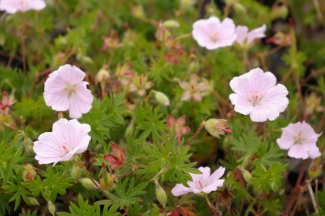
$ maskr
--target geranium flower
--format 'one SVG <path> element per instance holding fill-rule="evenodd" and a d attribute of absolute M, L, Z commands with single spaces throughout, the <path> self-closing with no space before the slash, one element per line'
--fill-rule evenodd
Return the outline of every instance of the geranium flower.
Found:
<path fill-rule="evenodd" d="M 307 123 L 303 121 L 304 122 L 298 122 L 294 124 L 290 124 L 286 127 L 282 129 L 283 132 L 281 136 L 277 141 L 280 148 L 285 150 L 289 150 L 288 153 L 289 157 L 306 159 L 309 157 L 314 159 L 320 156 L 321 154 L 316 144 L 317 141 L 321 134 L 316 134 L 311 126 Z"/>
<path fill-rule="evenodd" d="M 132 92 L 137 92 L 141 97 L 145 96 L 146 92 L 146 90 L 152 87 L 153 85 L 153 83 L 149 81 L 148 80 L 148 76 L 147 74 L 143 74 L 139 76 L 137 75 L 133 77 L 132 82 L 130 85 L 129 90 Z"/>
<path fill-rule="evenodd" d="M 167 119 L 167 125 L 169 130 L 171 131 L 175 128 L 177 140 L 178 140 L 178 144 L 181 144 L 181 140 L 180 139 L 182 134 L 184 135 L 190 131 L 190 128 L 186 126 L 185 125 L 185 120 L 186 122 L 185 116 L 180 117 L 177 119 L 176 119 L 172 116 L 168 116 Z"/>
<path fill-rule="evenodd" d="M 65 111 L 69 110 L 69 116 L 72 118 L 81 118 L 82 114 L 86 113 L 90 110 L 92 106 L 93 96 L 90 91 L 86 87 L 88 83 L 83 80 L 86 74 L 78 68 L 74 66 L 68 65 L 60 66 L 58 70 L 51 73 L 45 83 L 44 96 L 45 101 L 47 106 L 51 106 L 53 110 L 60 111 Z"/>
<path fill-rule="evenodd" d="M 16 13 L 16 12 L 20 11 L 24 12 L 30 10 L 42 10 L 46 5 L 44 0 L 1 0 L 0 3 L 0 10 L 3 10 L 10 14 Z"/>
<path fill-rule="evenodd" d="M 192 32 L 193 38 L 197 41 L 199 45 L 208 49 L 209 50 L 216 49 L 220 47 L 223 47 L 232 45 L 236 39 L 235 25 L 232 19 L 226 17 L 220 24 L 220 20 L 216 17 L 210 17 L 209 19 L 205 19 L 199 20 L 194 23 Z"/>
<path fill-rule="evenodd" d="M 171 191 L 174 196 L 179 196 L 188 193 L 192 192 L 196 194 L 203 192 L 205 193 L 209 193 L 216 190 L 223 185 L 224 180 L 220 180 L 220 178 L 224 173 L 226 168 L 222 167 L 218 168 L 211 176 L 210 173 L 210 168 L 208 167 L 199 167 L 198 169 L 203 173 L 201 174 L 195 174 L 189 173 L 192 177 L 192 181 L 188 181 L 189 188 L 181 184 L 177 184 Z"/>
<path fill-rule="evenodd" d="M 113 154 L 108 154 L 103 156 L 103 158 L 108 162 L 112 164 L 108 167 L 111 169 L 115 169 L 118 168 L 124 164 L 125 160 L 125 156 L 126 154 L 125 149 L 121 148 L 117 145 L 114 142 L 112 145 L 112 150 Z"/>
<path fill-rule="evenodd" d="M 198 77 L 196 74 L 192 74 L 190 77 L 190 81 L 189 82 L 181 81 L 177 78 L 174 78 L 175 81 L 177 81 L 181 88 L 185 90 L 185 91 L 183 94 L 181 99 L 185 101 L 186 100 L 190 99 L 192 96 L 196 101 L 200 101 L 202 100 L 202 96 L 205 95 L 205 91 L 209 89 L 209 85 L 208 87 L 207 83 L 203 82 L 198 83 Z"/>
<path fill-rule="evenodd" d="M 67 161 L 71 159 L 76 154 L 82 153 L 88 148 L 89 142 L 91 138 L 88 134 L 92 128 L 87 124 L 81 124 L 75 119 L 69 121 L 66 119 L 62 118 L 54 123 L 53 126 L 52 132 L 46 132 L 40 135 L 37 142 L 36 140 L 33 147 L 36 154 L 35 159 L 38 160 L 39 164 L 45 164 L 54 163 L 53 166 L 60 161 Z"/>
<path fill-rule="evenodd" d="M 237 42 L 242 46 L 249 46 L 251 42 L 258 38 L 262 38 L 266 36 L 265 35 L 264 33 L 266 29 L 266 25 L 264 23 L 261 27 L 248 31 L 249 30 L 247 26 L 237 26 L 235 30 L 235 31 L 237 35 L 236 42 Z"/>
<path fill-rule="evenodd" d="M 276 77 L 270 72 L 266 72 L 264 73 L 262 69 L 256 68 L 243 75 L 234 78 L 230 81 L 230 85 L 232 89 L 235 93 L 230 94 L 229 99 L 230 97 L 231 103 L 236 106 L 234 107 L 235 111 L 245 115 L 250 115 L 251 120 L 255 122 L 263 122 L 267 120 L 275 120 L 279 115 L 279 113 L 284 111 L 288 105 L 289 101 L 286 96 L 288 92 L 285 86 L 281 84 L 276 85 Z"/>

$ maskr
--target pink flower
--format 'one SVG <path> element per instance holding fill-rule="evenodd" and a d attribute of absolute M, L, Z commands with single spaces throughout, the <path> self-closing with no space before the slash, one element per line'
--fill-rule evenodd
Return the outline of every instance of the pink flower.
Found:
<path fill-rule="evenodd" d="M 2 98 L 2 100 L 0 102 L 0 114 L 5 114 L 5 115 L 9 114 L 9 110 L 10 106 L 14 104 L 16 101 L 15 99 L 11 98 L 10 97 L 7 92 L 4 92 Z"/>
<path fill-rule="evenodd" d="M 220 180 L 220 178 L 224 173 L 226 168 L 222 167 L 221 167 L 215 171 L 211 176 L 210 173 L 210 168 L 208 167 L 199 167 L 201 168 L 197 168 L 203 173 L 201 174 L 195 174 L 189 173 L 192 177 L 192 181 L 187 182 L 190 187 L 188 188 L 181 184 L 176 184 L 176 186 L 171 191 L 174 196 L 179 196 L 188 193 L 192 192 L 196 194 L 203 192 L 205 193 L 209 193 L 216 190 L 223 185 L 224 180 Z"/>
<path fill-rule="evenodd" d="M 216 17 L 210 17 L 209 19 L 205 19 L 199 20 L 194 23 L 192 32 L 193 38 L 197 41 L 200 46 L 205 47 L 209 50 L 216 49 L 220 47 L 223 47 L 232 45 L 236 39 L 235 25 L 232 19 L 226 17 L 220 24 L 220 20 Z"/>
<path fill-rule="evenodd" d="M 93 96 L 90 91 L 86 87 L 88 83 L 82 80 L 85 78 L 85 73 L 78 68 L 67 64 L 67 65 L 62 66 L 56 71 L 50 74 L 49 77 L 45 83 L 44 98 L 47 106 L 51 106 L 53 110 L 60 111 L 65 111 L 69 110 L 69 116 L 72 118 L 81 118 L 82 114 L 86 113 L 90 110 L 92 106 Z"/>
<path fill-rule="evenodd" d="M 263 122 L 267 120 L 275 120 L 279 115 L 279 113 L 284 111 L 288 105 L 289 101 L 286 96 L 288 92 L 285 86 L 281 84 L 276 85 L 276 77 L 270 72 L 266 72 L 264 73 L 262 69 L 256 68 L 243 75 L 234 78 L 230 81 L 230 85 L 232 89 L 235 93 L 230 94 L 229 99 L 230 97 L 231 103 L 236 106 L 234 107 L 235 111 L 245 115 L 251 114 L 250 115 L 251 120 L 255 122 Z"/>
<path fill-rule="evenodd" d="M 237 26 L 235 30 L 235 31 L 237 35 L 236 41 L 242 46 L 247 46 L 256 39 L 265 37 L 265 35 L 264 33 L 266 29 L 266 25 L 264 23 L 261 27 L 254 29 L 248 32 L 248 27 L 244 26 Z"/>
<path fill-rule="evenodd" d="M 20 11 L 24 12 L 30 10 L 42 10 L 46 5 L 44 1 L 45 0 L 1 0 L 0 3 L 0 10 L 3 10 L 10 14 L 16 13 L 16 12 Z"/>
<path fill-rule="evenodd" d="M 209 86 L 204 82 L 202 82 L 198 83 L 198 77 L 196 74 L 192 74 L 190 77 L 190 81 L 188 82 L 181 81 L 177 78 L 174 78 L 174 80 L 178 82 L 181 88 L 185 90 L 185 91 L 183 94 L 181 99 L 183 100 L 187 100 L 191 98 L 192 97 L 197 101 L 201 101 L 204 94 L 207 89 L 208 91 Z"/>
<path fill-rule="evenodd" d="M 289 157 L 307 159 L 308 157 L 314 159 L 320 156 L 321 154 L 316 144 L 317 141 L 321 134 L 316 134 L 311 126 L 307 123 L 303 121 L 302 123 L 298 122 L 294 124 L 290 124 L 285 128 L 281 129 L 283 130 L 282 136 L 276 140 L 280 148 L 285 150 L 289 150 L 288 153 Z"/>
<path fill-rule="evenodd" d="M 82 153 L 88 148 L 89 142 L 91 138 L 88 134 L 91 129 L 89 125 L 80 123 L 75 119 L 69 121 L 66 119 L 62 118 L 53 124 L 53 128 L 52 132 L 46 132 L 40 135 L 37 141 L 34 142 L 34 146 L 33 148 L 36 154 L 35 159 L 38 160 L 39 164 L 45 164 L 54 163 L 53 166 L 60 161 L 67 161 L 71 159 L 76 154 Z"/>
<path fill-rule="evenodd" d="M 186 122 L 185 116 L 180 117 L 177 119 L 176 120 L 173 116 L 169 116 L 168 114 L 167 121 L 167 125 L 169 130 L 172 131 L 174 128 L 176 132 L 176 136 L 178 140 L 178 141 L 179 146 L 181 143 L 181 139 L 180 141 L 181 136 L 189 132 L 190 130 L 191 129 L 187 126 L 185 126 L 185 120 Z"/>

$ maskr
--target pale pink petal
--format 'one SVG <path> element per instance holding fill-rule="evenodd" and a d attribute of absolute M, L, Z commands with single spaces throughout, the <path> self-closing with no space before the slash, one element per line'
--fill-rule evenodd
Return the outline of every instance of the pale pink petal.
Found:
<path fill-rule="evenodd" d="M 293 145 L 288 152 L 288 155 L 291 157 L 299 159 L 301 158 L 302 159 L 306 159 L 308 158 L 308 154 L 306 150 L 304 149 L 302 145 Z"/>
<path fill-rule="evenodd" d="M 197 86 L 201 92 L 202 91 L 203 91 L 209 88 L 209 87 L 206 83 L 202 82 L 198 84 Z"/>
<path fill-rule="evenodd" d="M 58 70 L 60 78 L 66 83 L 75 84 L 82 82 L 85 77 L 85 73 L 78 68 L 74 66 L 68 65 L 60 66 Z"/>
<path fill-rule="evenodd" d="M 247 26 L 237 26 L 235 30 L 237 36 L 236 41 L 237 42 L 243 46 L 246 39 L 247 38 L 248 28 Z"/>
<path fill-rule="evenodd" d="M 196 92 L 193 94 L 193 98 L 197 101 L 201 101 L 202 100 L 202 96 L 200 92 Z"/>
<path fill-rule="evenodd" d="M 265 37 L 264 31 L 265 33 L 266 29 L 266 25 L 264 23 L 261 27 L 254 29 L 247 34 L 247 44 L 249 44 L 254 40 L 258 38 L 262 38 Z"/>
<path fill-rule="evenodd" d="M 187 127 L 183 127 L 181 132 L 183 133 L 181 134 L 185 134 L 189 132 L 190 130 L 190 128 L 186 126 Z"/>
<path fill-rule="evenodd" d="M 29 0 L 28 7 L 29 9 L 40 10 L 44 9 L 46 6 L 45 2 L 42 0 Z"/>
<path fill-rule="evenodd" d="M 173 116 L 169 116 L 168 114 L 167 119 L 167 124 L 168 128 L 171 128 L 175 126 L 176 121 L 174 117 Z"/>
<path fill-rule="evenodd" d="M 187 91 L 183 93 L 181 100 L 187 100 L 191 97 L 191 93 L 188 91 Z"/>
<path fill-rule="evenodd" d="M 223 185 L 224 181 L 225 180 L 217 180 L 213 182 L 212 182 L 202 189 L 203 192 L 208 193 L 213 192 L 211 191 L 216 191 L 218 187 L 221 187 Z"/>
<path fill-rule="evenodd" d="M 311 149 L 308 151 L 308 154 L 309 158 L 314 159 L 315 159 L 320 156 L 321 156 L 321 152 L 320 152 L 318 147 L 315 147 Z"/>
<path fill-rule="evenodd" d="M 211 172 L 210 167 L 199 167 L 198 170 L 201 171 L 202 174 L 191 174 L 193 181 L 197 180 L 202 178 L 203 179 L 207 181 L 208 181 Z"/>
<path fill-rule="evenodd" d="M 209 183 L 210 183 L 214 182 L 218 180 L 223 176 L 225 172 L 225 168 L 221 166 L 221 167 L 218 168 L 209 178 Z"/>
<path fill-rule="evenodd" d="M 192 189 L 184 186 L 181 184 L 176 184 L 176 185 L 171 191 L 171 193 L 175 196 L 180 196 L 184 194 L 192 192 Z"/>
<path fill-rule="evenodd" d="M 179 84 L 182 89 L 187 90 L 189 87 L 189 83 L 180 81 Z"/>

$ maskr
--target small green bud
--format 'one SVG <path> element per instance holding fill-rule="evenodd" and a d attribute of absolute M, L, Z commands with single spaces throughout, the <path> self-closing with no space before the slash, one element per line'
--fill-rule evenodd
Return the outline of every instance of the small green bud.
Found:
<path fill-rule="evenodd" d="M 95 77 L 95 82 L 96 84 L 101 83 L 106 83 L 110 77 L 109 71 L 107 69 L 107 65 L 104 65 L 98 72 Z"/>
<path fill-rule="evenodd" d="M 156 183 L 156 197 L 160 204 L 164 207 L 165 207 L 167 200 L 167 195 L 165 191 L 160 185 L 157 181 Z"/>
<path fill-rule="evenodd" d="M 242 4 L 238 3 L 234 3 L 234 10 L 237 12 L 242 13 L 246 13 L 246 9 Z"/>
<path fill-rule="evenodd" d="M 133 118 L 130 123 L 126 129 L 125 134 L 126 137 L 132 137 L 134 132 L 134 123 Z"/>
<path fill-rule="evenodd" d="M 252 176 L 250 172 L 243 168 L 240 168 L 241 171 L 244 179 L 248 184 L 251 180 Z"/>
<path fill-rule="evenodd" d="M 188 67 L 188 70 L 191 74 L 196 73 L 199 71 L 199 65 L 198 61 L 194 60 L 192 61 L 191 61 Z"/>
<path fill-rule="evenodd" d="M 98 183 L 96 183 L 97 185 L 94 184 L 91 179 L 87 178 L 82 178 L 78 180 L 80 181 L 79 182 L 86 188 L 90 190 L 97 190 L 99 186 Z"/>
<path fill-rule="evenodd" d="M 178 22 L 174 20 L 168 20 L 164 22 L 163 22 L 162 26 L 163 26 L 170 29 L 174 28 L 178 28 L 180 26 Z"/>
<path fill-rule="evenodd" d="M 48 209 L 50 213 L 54 216 L 56 211 L 56 208 L 54 204 L 50 201 L 48 201 Z"/>
<path fill-rule="evenodd" d="M 145 18 L 145 13 L 143 8 L 142 5 L 138 5 L 136 6 L 132 6 L 131 9 L 131 14 L 135 17 L 139 19 L 141 19 Z"/>
<path fill-rule="evenodd" d="M 71 171 L 71 176 L 76 178 L 78 181 L 79 177 L 80 179 L 81 173 L 80 167 L 75 164 L 74 164 Z"/>
<path fill-rule="evenodd" d="M 31 205 L 39 205 L 39 203 L 36 198 L 32 197 L 28 197 L 28 199 Z"/>
<path fill-rule="evenodd" d="M 164 93 L 156 91 L 154 91 L 155 97 L 158 103 L 165 106 L 169 106 L 170 105 L 169 100 L 169 99 Z"/>
<path fill-rule="evenodd" d="M 231 130 L 226 127 L 228 127 L 227 122 L 227 120 L 221 119 L 210 119 L 204 123 L 205 125 L 205 129 L 213 136 L 219 138 L 219 135 L 224 135 L 226 131 L 227 132 L 232 132 Z"/>

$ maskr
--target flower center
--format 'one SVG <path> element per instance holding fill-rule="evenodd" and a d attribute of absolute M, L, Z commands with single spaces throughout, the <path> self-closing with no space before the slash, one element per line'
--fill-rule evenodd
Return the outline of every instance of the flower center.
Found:
<path fill-rule="evenodd" d="M 297 136 L 294 137 L 294 144 L 298 144 L 302 145 L 304 143 L 305 139 L 302 135 L 300 131 Z"/>
<path fill-rule="evenodd" d="M 76 84 L 68 84 L 64 89 L 64 90 L 67 94 L 69 98 L 73 93 L 77 92 L 76 91 Z"/>
<path fill-rule="evenodd" d="M 70 151 L 70 150 L 67 145 L 63 145 L 62 147 L 63 151 L 62 150 L 61 156 L 63 156 L 67 155 Z"/>
<path fill-rule="evenodd" d="M 252 94 L 251 100 L 250 98 L 249 101 L 254 107 L 260 105 L 261 103 L 262 97 L 255 93 L 256 94 Z"/>
<path fill-rule="evenodd" d="M 212 42 L 217 42 L 219 40 L 219 36 L 218 32 L 214 32 L 214 33 L 210 35 L 210 40 L 211 38 Z"/>
<path fill-rule="evenodd" d="M 24 7 L 26 4 L 25 0 L 21 0 L 19 1 L 18 2 L 18 6 L 20 7 Z"/>
<path fill-rule="evenodd" d="M 202 190 L 204 186 L 204 185 L 202 180 L 198 180 L 197 182 L 196 180 L 196 184 L 197 188 Z"/>

